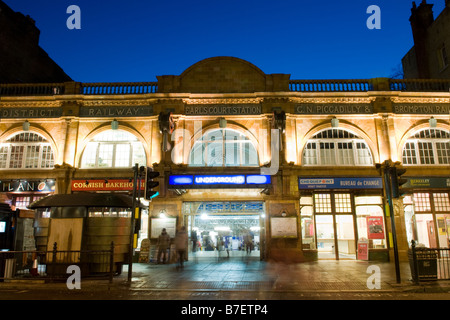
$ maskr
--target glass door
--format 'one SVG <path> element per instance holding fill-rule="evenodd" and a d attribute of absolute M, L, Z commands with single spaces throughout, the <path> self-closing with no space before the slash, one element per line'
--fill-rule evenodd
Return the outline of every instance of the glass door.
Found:
<path fill-rule="evenodd" d="M 353 215 L 335 215 L 336 223 L 336 232 L 338 256 L 339 259 L 356 259 L 356 252 L 355 235 L 354 222 Z"/>
<path fill-rule="evenodd" d="M 318 259 L 336 259 L 335 243 L 335 239 L 334 220 L 333 215 L 315 215 L 317 240 Z"/>

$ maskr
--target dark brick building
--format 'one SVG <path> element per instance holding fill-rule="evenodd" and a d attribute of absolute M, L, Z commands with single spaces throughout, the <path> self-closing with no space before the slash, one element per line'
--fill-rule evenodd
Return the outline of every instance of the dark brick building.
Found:
<path fill-rule="evenodd" d="M 432 5 L 423 0 L 418 7 L 414 1 L 410 19 L 414 41 L 414 45 L 402 60 L 403 69 L 405 78 L 438 79 L 446 79 L 450 78 L 449 58 L 450 48 L 450 0 L 445 0 L 445 7 L 441 13 L 434 19 Z"/>
<path fill-rule="evenodd" d="M 35 22 L 31 17 L 25 16 L 21 13 L 15 12 L 0 0 L 0 83 L 42 83 L 71 81 L 71 79 L 48 55 L 39 45 L 40 30 L 36 27 Z"/>

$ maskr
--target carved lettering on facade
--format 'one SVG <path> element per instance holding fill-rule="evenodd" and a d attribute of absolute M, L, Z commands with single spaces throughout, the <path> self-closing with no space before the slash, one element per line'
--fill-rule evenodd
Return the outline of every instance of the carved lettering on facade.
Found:
<path fill-rule="evenodd" d="M 326 104 L 328 105 L 322 104 L 297 104 L 295 107 L 295 113 L 298 114 L 369 114 L 373 113 L 373 109 L 372 105 L 368 104 Z"/>
<path fill-rule="evenodd" d="M 104 106 L 106 107 L 84 107 L 80 108 L 80 117 L 130 117 L 149 116 L 153 116 L 153 106 L 138 106 L 110 107 Z"/>
<path fill-rule="evenodd" d="M 231 105 L 221 104 L 217 104 L 213 105 L 185 105 L 185 114 L 188 115 L 258 115 L 262 113 L 261 105 L 257 104 L 235 104 Z"/>
<path fill-rule="evenodd" d="M 1 118 L 11 118 L 13 119 L 18 118 L 57 118 L 62 116 L 62 108 L 5 108 L 1 110 Z"/>
<path fill-rule="evenodd" d="M 434 104 L 436 105 L 430 104 L 394 104 L 394 113 L 401 114 L 450 114 L 450 105 L 446 104 Z"/>

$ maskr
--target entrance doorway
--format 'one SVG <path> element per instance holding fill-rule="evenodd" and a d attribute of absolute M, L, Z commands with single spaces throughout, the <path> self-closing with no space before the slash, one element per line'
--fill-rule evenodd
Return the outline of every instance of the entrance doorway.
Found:
<path fill-rule="evenodd" d="M 318 256 L 319 259 L 356 259 L 355 231 L 353 215 L 346 215 L 342 214 L 340 215 L 316 215 L 315 219 Z"/>
<path fill-rule="evenodd" d="M 264 246 L 264 236 L 262 231 L 264 210 L 263 202 L 190 202 L 184 204 L 185 212 L 185 222 L 188 227 L 190 238 L 190 242 L 189 255 L 194 258 L 237 258 L 250 257 L 259 259 L 263 256 Z"/>

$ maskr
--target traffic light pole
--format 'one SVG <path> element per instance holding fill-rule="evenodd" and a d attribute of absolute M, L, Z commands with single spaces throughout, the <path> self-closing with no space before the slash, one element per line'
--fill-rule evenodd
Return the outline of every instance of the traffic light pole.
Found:
<path fill-rule="evenodd" d="M 132 277 L 133 252 L 134 250 L 134 230 L 135 222 L 136 200 L 137 188 L 138 178 L 139 166 L 137 163 L 133 169 L 134 173 L 132 203 L 132 211 L 130 223 L 129 253 L 128 270 L 128 282 L 131 283 Z"/>
<path fill-rule="evenodd" d="M 396 276 L 397 283 L 401 283 L 398 250 L 396 233 L 395 222 L 395 218 L 392 199 L 391 174 L 392 174 L 390 165 L 388 163 L 384 168 L 384 172 L 385 190 L 389 208 L 389 213 L 391 221 L 392 237 L 393 241 Z"/>

